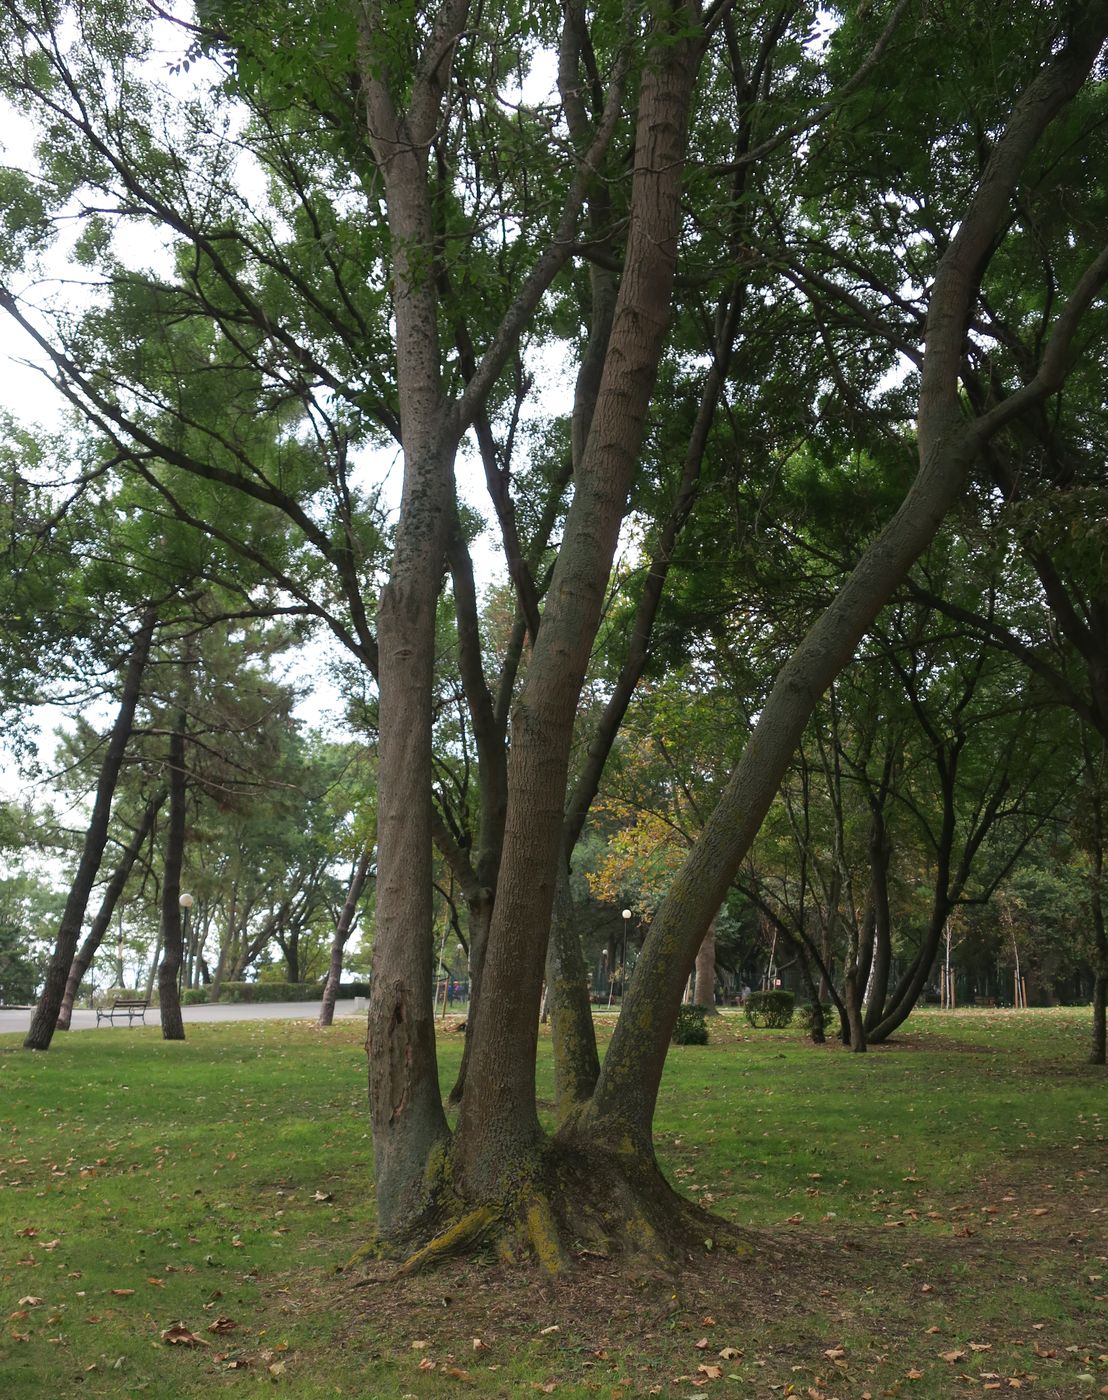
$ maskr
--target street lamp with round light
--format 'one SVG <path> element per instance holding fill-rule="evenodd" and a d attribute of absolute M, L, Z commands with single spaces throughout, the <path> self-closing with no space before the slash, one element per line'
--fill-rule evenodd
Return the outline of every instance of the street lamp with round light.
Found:
<path fill-rule="evenodd" d="M 178 903 L 183 912 L 181 960 L 178 972 L 178 994 L 180 998 L 185 968 L 185 963 L 189 941 L 189 921 L 190 913 L 195 901 L 191 893 L 184 892 L 179 895 Z"/>

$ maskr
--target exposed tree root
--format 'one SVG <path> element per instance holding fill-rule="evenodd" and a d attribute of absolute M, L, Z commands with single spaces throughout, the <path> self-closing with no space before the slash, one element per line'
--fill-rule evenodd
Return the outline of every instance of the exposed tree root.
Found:
<path fill-rule="evenodd" d="M 387 1274 L 365 1282 L 398 1279 L 429 1270 L 447 1259 L 490 1248 L 505 1262 L 535 1261 L 550 1276 L 562 1275 L 582 1259 L 619 1257 L 664 1272 L 682 1268 L 691 1257 L 717 1251 L 746 1256 L 754 1252 L 747 1234 L 675 1193 L 652 1162 L 547 1142 L 527 1178 L 504 1200 L 467 1204 L 451 1191 L 439 1191 L 434 1207 L 404 1241 L 374 1242 L 360 1248 L 345 1265 L 347 1270 L 370 1259 L 397 1261 Z"/>

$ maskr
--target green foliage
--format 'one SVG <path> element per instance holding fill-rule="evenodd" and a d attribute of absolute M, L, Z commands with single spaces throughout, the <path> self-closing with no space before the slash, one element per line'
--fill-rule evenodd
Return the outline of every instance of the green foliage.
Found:
<path fill-rule="evenodd" d="M 322 983 L 292 983 L 280 981 L 259 981 L 255 982 L 223 982 L 220 991 L 220 1000 L 235 1003 L 265 1003 L 320 1000 L 322 993 Z"/>
<path fill-rule="evenodd" d="M 39 955 L 30 953 L 20 929 L 13 925 L 0 923 L 0 1005 L 12 1005 L 27 1004 L 33 1000 L 43 972 L 43 958 Z"/>
<path fill-rule="evenodd" d="M 672 1043 L 679 1045 L 706 1045 L 709 1041 L 709 1032 L 706 1020 L 706 1011 L 704 1007 L 693 1004 L 682 1004 L 678 1009 L 677 1016 L 671 1036 Z"/>
<path fill-rule="evenodd" d="M 792 1020 L 795 1006 L 795 998 L 793 993 L 781 989 L 752 992 L 745 998 L 744 1013 L 750 1025 L 760 1028 L 783 1028 L 788 1026 Z"/>

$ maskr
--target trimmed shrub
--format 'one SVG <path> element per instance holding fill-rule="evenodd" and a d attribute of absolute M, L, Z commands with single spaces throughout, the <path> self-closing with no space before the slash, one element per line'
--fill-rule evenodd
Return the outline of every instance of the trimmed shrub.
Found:
<path fill-rule="evenodd" d="M 182 1005 L 187 1006 L 206 1004 L 209 999 L 207 987 L 201 987 L 187 988 L 183 991 L 182 998 Z"/>
<path fill-rule="evenodd" d="M 706 1011 L 704 1007 L 693 1004 L 684 1004 L 679 1007 L 676 1021 L 671 1036 L 672 1043 L 680 1045 L 703 1045 L 709 1042 L 709 1031 L 706 1022 Z"/>
<path fill-rule="evenodd" d="M 752 1026 L 760 1028 L 782 1028 L 789 1025 L 793 1017 L 795 1006 L 795 998 L 792 992 L 781 990 L 750 992 L 746 998 L 744 1005 L 744 1012 L 747 1020 Z"/>
<path fill-rule="evenodd" d="M 237 982 L 225 981 L 221 986 L 220 1001 L 236 1003 L 266 1003 L 290 1001 L 310 1001 L 322 999 L 322 983 L 294 983 L 272 981 L 258 982 Z"/>

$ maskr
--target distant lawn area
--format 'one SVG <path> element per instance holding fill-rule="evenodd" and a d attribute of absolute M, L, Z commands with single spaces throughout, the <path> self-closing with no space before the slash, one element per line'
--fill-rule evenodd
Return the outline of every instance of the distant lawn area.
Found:
<path fill-rule="evenodd" d="M 1108 1077 L 1086 1064 L 1089 1012 L 1069 1010 L 919 1012 L 893 1044 L 860 1056 L 807 1044 L 799 1031 L 752 1031 L 736 1012 L 713 1024 L 711 1045 L 672 1050 L 655 1128 L 660 1161 L 679 1188 L 750 1231 L 755 1254 L 740 1260 L 710 1245 L 675 1275 L 589 1256 L 572 1278 L 551 1280 L 531 1265 L 478 1257 L 396 1284 L 384 1267 L 335 1272 L 374 1228 L 362 1024 L 348 1019 L 323 1033 L 305 1021 L 190 1026 L 186 1043 L 163 1043 L 156 1027 L 58 1034 L 48 1055 L 26 1054 L 15 1036 L 0 1037 L 0 1398 L 254 1396 L 260 1383 L 292 1397 L 587 1396 L 795 1396 L 810 1400 L 978 1395 L 1016 1390 L 1056 1398 L 1108 1394 Z M 451 1083 L 463 1037 L 447 1029 L 439 1041 L 443 1084 Z M 550 1095 L 550 1045 L 543 1034 L 540 1094 Z"/>

